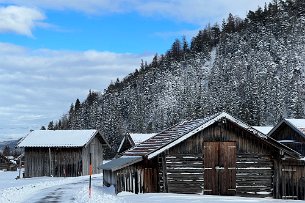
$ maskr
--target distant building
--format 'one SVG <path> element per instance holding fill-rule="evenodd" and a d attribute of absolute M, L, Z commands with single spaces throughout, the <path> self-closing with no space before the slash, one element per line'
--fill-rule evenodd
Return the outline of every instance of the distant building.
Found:
<path fill-rule="evenodd" d="M 0 170 L 4 170 L 11 171 L 18 169 L 17 168 L 16 164 L 14 163 L 9 159 L 1 154 L 0 155 Z"/>
<path fill-rule="evenodd" d="M 50 176 L 72 176 L 89 175 L 89 169 L 90 155 L 91 153 L 92 165 L 92 173 L 99 173 L 98 165 L 103 162 L 103 151 L 105 147 L 110 147 L 104 136 L 98 130 L 37 130 L 29 133 L 17 146 L 24 149 L 25 163 L 25 177 Z"/>
<path fill-rule="evenodd" d="M 117 151 L 117 157 L 121 155 L 123 152 L 137 145 L 153 136 L 157 134 L 155 133 L 146 134 L 138 133 L 126 133 L 121 142 Z"/>

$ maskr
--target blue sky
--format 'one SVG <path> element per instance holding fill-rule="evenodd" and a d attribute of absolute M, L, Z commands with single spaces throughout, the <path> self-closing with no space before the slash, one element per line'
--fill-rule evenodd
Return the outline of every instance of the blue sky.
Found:
<path fill-rule="evenodd" d="M 149 61 L 155 53 L 163 53 L 167 51 L 175 39 L 185 36 L 189 39 L 208 24 L 221 23 L 222 19 L 227 17 L 230 12 L 243 18 L 249 10 L 254 10 L 272 0 L 153 0 L 64 0 L 0 0 L 0 141 L 24 136 L 31 129 L 38 129 L 52 120 L 56 120 L 66 113 L 70 106 L 77 98 L 84 99 L 90 90 L 102 91 L 113 81 L 117 78 L 123 78 L 138 67 L 142 59 Z"/>
<path fill-rule="evenodd" d="M 197 30 L 199 26 L 190 23 L 180 22 L 175 22 L 165 19 L 154 19 L 150 17 L 145 18 L 136 13 L 127 13 L 112 15 L 111 14 L 100 16 L 96 14 L 92 16 L 74 11 L 68 11 L 66 14 L 61 11 L 49 11 L 44 14 L 48 16 L 45 22 L 50 24 L 45 27 L 37 27 L 32 31 L 33 36 L 27 37 L 13 33 L 3 33 L 0 38 L 4 42 L 14 42 L 19 45 L 34 49 L 39 49 L 43 48 L 59 50 L 73 50 L 82 51 L 92 49 L 101 51 L 105 50 L 113 52 L 150 53 L 163 53 L 170 45 L 173 41 L 173 37 L 181 37 L 180 30 Z M 178 32 L 172 34 L 169 32 Z"/>

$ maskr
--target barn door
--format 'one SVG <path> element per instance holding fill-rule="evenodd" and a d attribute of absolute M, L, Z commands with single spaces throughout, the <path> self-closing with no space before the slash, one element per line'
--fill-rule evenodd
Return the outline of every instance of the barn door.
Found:
<path fill-rule="evenodd" d="M 235 142 L 204 142 L 204 194 L 217 195 L 235 195 L 236 191 L 236 146 Z"/>

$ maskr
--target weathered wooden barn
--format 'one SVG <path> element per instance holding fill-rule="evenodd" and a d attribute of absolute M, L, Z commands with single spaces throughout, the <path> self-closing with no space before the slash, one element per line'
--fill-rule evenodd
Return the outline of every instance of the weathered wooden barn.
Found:
<path fill-rule="evenodd" d="M 121 142 L 117 151 L 116 157 L 118 157 L 122 155 L 122 153 L 131 148 L 139 144 L 157 134 L 155 133 L 144 134 L 142 133 L 126 133 L 123 138 Z"/>
<path fill-rule="evenodd" d="M 17 165 L 13 163 L 7 158 L 4 155 L 0 154 L 0 170 L 3 170 L 12 171 L 17 169 Z"/>
<path fill-rule="evenodd" d="M 207 118 L 182 122 L 158 134 L 125 152 L 122 157 L 113 160 L 101 166 L 104 171 L 104 181 L 108 185 L 115 185 L 116 192 L 127 191 L 138 193 L 160 192 L 181 193 L 194 193 L 214 195 L 230 195 L 301 199 L 305 199 L 305 164 L 299 153 L 254 129 L 246 124 L 225 113 L 221 113 Z M 283 174 L 292 170 L 298 170 L 298 175 L 288 177 Z M 291 194 L 290 186 L 295 193 Z M 298 163 L 297 168 L 293 164 Z"/>
<path fill-rule="evenodd" d="M 25 164 L 25 177 L 50 176 L 73 176 L 88 175 L 89 173 L 90 154 L 91 154 L 92 166 L 92 173 L 100 173 L 98 167 L 103 161 L 103 149 L 106 147 L 110 147 L 103 135 L 98 130 L 37 130 L 29 133 L 18 145 L 18 147 L 24 148 Z"/>

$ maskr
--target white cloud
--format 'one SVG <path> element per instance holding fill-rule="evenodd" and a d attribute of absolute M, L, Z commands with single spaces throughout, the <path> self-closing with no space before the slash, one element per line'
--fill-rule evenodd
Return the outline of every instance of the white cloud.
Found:
<path fill-rule="evenodd" d="M 117 78 L 122 78 L 139 67 L 141 59 L 150 60 L 152 56 L 123 53 L 102 52 L 91 50 L 81 52 L 73 51 L 41 50 L 32 50 L 11 44 L 4 43 L 0 43 L 0 125 L 1 133 L 8 137 L 13 132 L 20 136 L 20 132 L 24 134 L 30 129 L 36 129 L 54 119 L 58 119 L 69 110 L 70 104 L 78 98 L 82 100 L 86 97 L 90 89 L 103 91 L 109 84 L 112 79 L 113 82 Z"/>
<path fill-rule="evenodd" d="M 32 7 L 38 7 L 43 9 L 66 10 L 73 10 L 88 13 L 102 14 L 107 13 L 120 12 L 124 11 L 129 10 L 129 6 L 133 4 L 135 0 L 83 0 L 0 0 L 0 2 L 20 5 Z"/>
<path fill-rule="evenodd" d="M 78 11 L 88 13 L 101 15 L 109 13 L 128 12 L 137 12 L 143 15 L 158 18 L 160 17 L 173 20 L 193 23 L 201 25 L 204 25 L 208 22 L 212 22 L 219 21 L 226 17 L 230 12 L 244 18 L 248 10 L 256 9 L 259 5 L 264 6 L 265 2 L 271 2 L 271 0 L 193 0 L 156 0 L 152 1 L 142 0 L 119 0 L 115 1 L 111 0 L 64 0 L 18 0 L 0 0 L 0 2 L 12 3 L 20 5 L 38 7 L 44 9 L 50 9 L 63 10 L 65 9 Z"/>
<path fill-rule="evenodd" d="M 37 26 L 39 22 L 45 19 L 45 17 L 43 13 L 37 9 L 24 7 L 22 6 L 8 6 L 6 7 L 0 7 L 0 32 L 5 33 L 3 32 L 15 33 L 28 36 L 32 36 L 32 29 Z"/>

